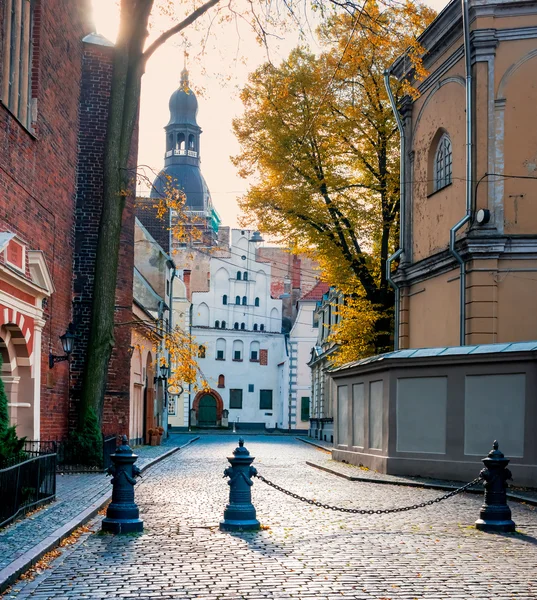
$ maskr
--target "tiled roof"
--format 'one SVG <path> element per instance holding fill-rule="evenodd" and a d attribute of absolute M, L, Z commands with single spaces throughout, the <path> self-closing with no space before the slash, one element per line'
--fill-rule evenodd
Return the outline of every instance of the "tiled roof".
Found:
<path fill-rule="evenodd" d="M 328 292 L 330 287 L 328 283 L 320 281 L 314 286 L 315 287 L 299 299 L 301 300 L 306 300 L 317 301 L 322 300 L 324 294 Z"/>

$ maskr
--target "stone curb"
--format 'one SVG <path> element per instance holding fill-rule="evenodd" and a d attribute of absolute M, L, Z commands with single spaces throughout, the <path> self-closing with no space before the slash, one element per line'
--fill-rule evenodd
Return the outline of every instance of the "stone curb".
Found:
<path fill-rule="evenodd" d="M 331 452 L 333 448 L 331 447 L 327 447 L 317 443 L 311 440 L 299 437 L 295 437 L 296 440 L 301 441 L 329 453 L 331 453 Z"/>
<path fill-rule="evenodd" d="M 112 495 L 112 488 L 104 494 L 88 507 L 72 519 L 31 549 L 26 552 L 0 571 L 0 594 L 4 591 L 19 578 L 19 576 L 39 561 L 45 554 L 55 548 L 75 530 L 93 518 L 103 507 L 110 499 Z M 175 447 L 146 463 L 141 469 L 142 473 L 153 466 L 191 444 L 199 439 L 199 435 L 180 446 Z"/>
<path fill-rule="evenodd" d="M 461 486 L 445 483 L 434 483 L 411 481 L 404 481 L 388 480 L 364 477 L 355 477 L 344 474 L 330 468 L 307 461 L 306 462 L 307 465 L 345 479 L 349 481 L 358 482 L 372 483 L 384 485 L 391 485 L 448 491 L 456 489 Z M 519 502 L 523 502 L 537 507 L 537 499 L 519 493 L 507 492 L 507 498 Z M 467 493 L 483 494 L 483 489 L 474 487 L 466 490 Z"/>

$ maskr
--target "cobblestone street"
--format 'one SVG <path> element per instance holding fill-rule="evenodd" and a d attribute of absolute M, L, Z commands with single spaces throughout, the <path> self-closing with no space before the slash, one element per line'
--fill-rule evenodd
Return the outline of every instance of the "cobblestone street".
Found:
<path fill-rule="evenodd" d="M 535 600 L 537 593 L 537 510 L 524 504 L 510 503 L 519 534 L 491 535 L 473 529 L 482 500 L 480 495 L 462 495 L 424 509 L 399 514 L 364 516 L 343 514 L 302 504 L 256 480 L 252 496 L 263 530 L 257 533 L 228 534 L 218 531 L 229 489 L 222 475 L 228 456 L 236 445 L 236 437 L 204 436 L 197 442 L 155 466 L 136 486 L 137 499 L 145 525 L 144 534 L 117 536 L 95 533 L 84 536 L 33 581 L 16 583 L 6 597 L 37 600 L 71 598 L 150 598 L 216 600 L 239 599 L 251 600 L 291 598 L 331 600 L 337 598 L 389 600 L 438 599 L 463 600 Z M 378 509 L 412 504 L 442 496 L 442 491 L 347 481 L 304 464 L 328 456 L 315 448 L 290 438 L 247 437 L 244 443 L 254 457 L 259 473 L 288 489 L 308 497 L 339 506 Z M 96 533 L 100 530 L 100 517 L 91 526 Z"/>

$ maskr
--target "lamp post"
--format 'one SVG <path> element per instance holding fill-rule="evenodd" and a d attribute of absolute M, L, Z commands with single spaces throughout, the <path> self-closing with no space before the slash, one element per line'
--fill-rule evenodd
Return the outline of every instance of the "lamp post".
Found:
<path fill-rule="evenodd" d="M 168 365 L 164 363 L 160 365 L 159 370 L 159 375 L 155 378 L 156 382 L 161 384 L 163 393 L 162 399 L 163 403 L 162 408 L 162 414 L 163 418 L 166 409 L 167 395 L 167 378 L 169 369 Z"/>
<path fill-rule="evenodd" d="M 52 352 L 49 353 L 49 368 L 52 369 L 56 363 L 64 361 L 69 360 L 74 346 L 74 342 L 76 335 L 74 332 L 74 327 L 73 323 L 70 323 L 66 331 L 63 335 L 59 336 L 62 346 L 65 355 L 60 356 L 52 354 Z"/>

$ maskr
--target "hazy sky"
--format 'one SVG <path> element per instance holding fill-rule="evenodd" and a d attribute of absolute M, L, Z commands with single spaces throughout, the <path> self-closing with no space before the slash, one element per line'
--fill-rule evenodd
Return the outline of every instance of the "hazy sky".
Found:
<path fill-rule="evenodd" d="M 212 22 L 214 10 L 200 22 L 197 31 L 190 27 L 185 33 L 189 56 L 188 64 L 191 85 L 196 90 L 199 104 L 198 123 L 202 128 L 201 149 L 202 171 L 210 189 L 214 205 L 222 218 L 223 225 L 237 226 L 239 211 L 236 200 L 247 188 L 247 182 L 238 177 L 229 157 L 238 153 L 239 148 L 231 129 L 232 119 L 241 115 L 242 104 L 237 94 L 246 81 L 248 73 L 267 60 L 266 50 L 256 43 L 246 24 L 239 20 L 224 23 Z M 152 56 L 143 79 L 140 122 L 139 165 L 146 165 L 158 172 L 164 163 L 165 138 L 163 128 L 169 120 L 168 100 L 177 87 L 184 60 L 185 39 L 176 35 Z M 92 0 L 97 31 L 114 42 L 118 25 L 117 3 L 110 0 Z M 269 44 L 271 59 L 276 63 L 280 62 L 299 41 L 297 33 L 291 30 L 280 39 L 273 38 Z M 153 25 L 151 38 L 170 25 L 169 17 L 158 16 Z M 439 11 L 447 4 L 446 0 L 427 0 L 427 4 Z"/>

